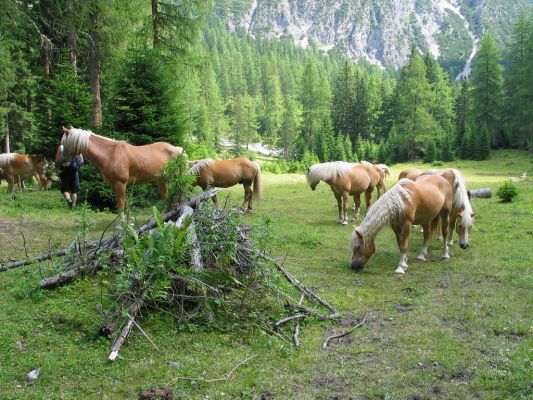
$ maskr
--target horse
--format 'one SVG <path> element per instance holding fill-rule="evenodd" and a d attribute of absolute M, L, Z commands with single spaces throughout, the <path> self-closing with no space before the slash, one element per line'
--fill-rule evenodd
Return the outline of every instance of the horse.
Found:
<path fill-rule="evenodd" d="M 405 178 L 407 179 L 416 180 L 419 176 L 424 175 L 433 175 L 439 172 L 437 169 L 422 170 L 417 168 L 408 168 L 401 171 L 398 178 L 398 181 Z"/>
<path fill-rule="evenodd" d="M 473 210 L 470 203 L 470 194 L 466 187 L 466 183 L 464 177 L 460 171 L 456 169 L 451 168 L 435 172 L 439 176 L 447 180 L 453 190 L 453 202 L 449 220 L 449 228 L 448 245 L 453 245 L 453 231 L 455 229 L 459 237 L 459 244 L 462 250 L 469 247 L 469 234 L 473 226 L 473 219 L 476 214 Z M 434 170 L 430 170 L 424 172 L 418 179 L 424 176 L 433 175 Z"/>
<path fill-rule="evenodd" d="M 385 177 L 390 176 L 391 174 L 391 172 L 389 168 L 386 164 L 380 163 L 382 164 L 376 164 L 376 168 L 377 167 L 383 171 Z"/>
<path fill-rule="evenodd" d="M 386 191 L 386 187 L 384 182 L 386 173 L 388 167 L 383 164 L 379 164 L 386 167 L 384 168 L 373 164 L 367 161 L 362 161 L 361 164 L 367 167 L 370 179 L 371 179 L 370 185 L 376 188 L 378 198 Z"/>
<path fill-rule="evenodd" d="M 8 183 L 8 191 L 13 194 L 15 183 L 16 183 L 20 190 L 24 190 L 24 180 L 34 177 L 37 179 L 39 189 L 47 189 L 49 182 L 58 178 L 49 172 L 49 168 L 54 165 L 42 157 L 37 155 L 30 155 L 14 153 L 5 153 L 0 155 L 0 168 L 2 169 L 3 175 Z"/>
<path fill-rule="evenodd" d="M 359 214 L 360 208 L 360 197 L 361 193 L 365 193 L 366 208 L 367 212 L 370 207 L 370 203 L 373 189 L 371 173 L 372 169 L 367 165 L 356 163 L 350 163 L 342 161 L 335 161 L 316 164 L 309 167 L 306 173 L 306 179 L 313 192 L 321 180 L 328 183 L 338 203 L 339 219 L 338 223 L 344 226 L 348 224 L 347 210 L 349 196 L 353 196 L 354 200 L 354 212 L 353 219 L 356 220 Z"/>
<path fill-rule="evenodd" d="M 195 184 L 204 190 L 210 187 L 228 188 L 237 184 L 242 184 L 244 188 L 244 197 L 241 209 L 244 213 L 252 209 L 252 200 L 259 200 L 261 196 L 261 169 L 258 163 L 252 161 L 244 157 L 240 157 L 228 160 L 220 160 L 206 159 L 191 161 L 192 166 L 190 170 L 192 174 L 197 176 Z M 219 207 L 216 195 L 211 197 L 218 211 Z"/>
<path fill-rule="evenodd" d="M 63 160 L 69 162 L 76 154 L 83 154 L 84 158 L 90 160 L 100 172 L 103 179 L 112 189 L 116 196 L 119 214 L 123 215 L 125 200 L 126 188 L 128 184 L 139 184 L 157 181 L 161 198 L 167 198 L 167 185 L 165 180 L 160 177 L 166 163 L 176 158 L 179 154 L 183 154 L 183 148 L 164 142 L 158 142 L 151 144 L 139 146 L 135 146 L 123 141 L 111 139 L 86 130 L 71 127 L 67 128 L 63 127 L 63 135 L 61 141 L 63 148 Z"/>
<path fill-rule="evenodd" d="M 400 275 L 404 275 L 408 267 L 406 254 L 412 224 L 421 224 L 424 228 L 424 240 L 421 252 L 417 258 L 422 261 L 427 261 L 428 252 L 427 248 L 433 231 L 436 227 L 439 216 L 443 222 L 441 228 L 443 239 L 443 259 L 449 259 L 449 254 L 447 241 L 448 229 L 448 217 L 451 210 L 453 193 L 450 185 L 447 180 L 439 176 L 428 176 L 416 181 L 402 179 L 377 200 L 367 213 L 361 225 L 355 228 L 352 234 L 352 248 L 351 267 L 358 270 L 362 268 L 368 260 L 375 252 L 374 240 L 377 234 L 386 224 L 390 224 L 395 233 L 400 252 L 400 260 L 395 272 Z"/>

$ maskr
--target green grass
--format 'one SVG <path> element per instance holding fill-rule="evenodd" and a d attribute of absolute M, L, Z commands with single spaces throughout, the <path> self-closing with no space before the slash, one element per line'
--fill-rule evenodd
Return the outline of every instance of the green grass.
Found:
<path fill-rule="evenodd" d="M 354 398 L 387 399 L 436 398 L 463 399 L 527 399 L 533 395 L 532 351 L 533 181 L 518 181 L 519 196 L 515 202 L 503 205 L 497 198 L 473 200 L 473 207 L 478 213 L 467 251 L 453 245 L 449 262 L 440 262 L 440 242 L 432 242 L 428 264 L 413 261 L 421 245 L 421 235 L 413 230 L 409 248 L 410 268 L 403 280 L 393 275 L 399 253 L 391 230 L 387 227 L 377 236 L 377 252 L 361 273 L 349 269 L 351 227 L 336 226 L 336 204 L 328 186 L 321 183 L 314 193 L 308 187 L 303 176 L 264 174 L 264 198 L 243 221 L 254 223 L 268 216 L 272 221 L 274 255 L 287 256 L 286 267 L 341 311 L 344 325 L 367 314 L 367 324 L 325 350 L 320 349 L 326 331 L 347 329 L 334 323 L 309 323 L 303 327 L 299 350 L 260 331 L 225 331 L 193 326 L 179 329 L 168 316 L 149 314 L 139 322 L 161 351 L 157 353 L 138 331 L 134 331 L 121 352 L 122 359 L 111 365 L 105 361 L 112 341 L 98 337 L 99 319 L 95 309 L 110 277 L 100 275 L 51 292 L 35 289 L 42 274 L 53 267 L 47 264 L 0 273 L 0 399 L 135 399 L 142 388 L 162 387 L 176 376 L 221 377 L 246 356 L 257 356 L 236 370 L 230 379 L 212 383 L 179 381 L 171 385 L 177 399 L 211 398 L 340 399 Z M 51 245 L 66 244 L 80 225 L 80 212 L 68 213 L 57 191 L 22 193 L 14 201 L 0 188 L 0 259 L 24 257 L 21 232 L 25 234 L 30 255 L 43 253 Z M 533 159 L 524 152 L 500 151 L 489 161 L 451 163 L 465 173 L 470 188 L 490 187 L 494 192 L 502 182 L 525 172 L 533 176 Z M 94 213 L 96 237 L 115 217 L 111 213 Z M 25 382 L 24 375 L 35 367 L 42 367 L 42 377 L 32 385 Z M 229 190 L 233 203 L 242 201 L 242 187 Z M 393 184 L 404 165 L 395 165 L 388 186 Z M 168 361 L 181 361 L 180 368 L 167 366 Z"/>

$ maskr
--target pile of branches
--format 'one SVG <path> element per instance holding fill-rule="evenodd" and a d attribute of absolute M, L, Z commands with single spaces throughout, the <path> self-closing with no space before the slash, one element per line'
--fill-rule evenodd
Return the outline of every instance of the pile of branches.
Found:
<path fill-rule="evenodd" d="M 240 224 L 237 212 L 225 208 L 222 212 L 215 211 L 210 202 L 199 205 L 217 192 L 214 188 L 182 202 L 163 215 L 154 208 L 154 217 L 144 225 L 136 227 L 124 223 L 114 234 L 89 242 L 78 240 L 69 247 L 37 257 L 20 261 L 0 268 L 6 270 L 53 258 L 62 257 L 66 260 L 63 271 L 40 281 L 41 288 L 51 289 L 70 282 L 79 276 L 93 275 L 102 268 L 115 273 L 109 295 L 110 306 L 99 306 L 102 323 L 102 333 L 116 336 L 108 359 L 113 362 L 134 326 L 157 348 L 139 325 L 138 320 L 143 312 L 162 311 L 173 316 L 177 323 L 189 322 L 211 324 L 234 322 L 233 326 L 245 327 L 256 326 L 299 347 L 300 323 L 310 317 L 321 320 L 329 320 L 339 317 L 336 309 L 303 284 L 283 267 L 283 263 L 270 257 L 262 242 L 268 242 L 268 223 L 262 229 Z M 254 242 L 249 238 L 254 234 Z"/>

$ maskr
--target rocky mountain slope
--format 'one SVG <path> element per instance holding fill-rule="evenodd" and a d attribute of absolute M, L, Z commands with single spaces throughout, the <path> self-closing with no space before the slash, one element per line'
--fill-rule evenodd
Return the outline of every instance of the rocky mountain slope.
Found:
<path fill-rule="evenodd" d="M 413 45 L 423 51 L 430 51 L 453 76 L 461 77 L 469 74 L 471 61 L 476 52 L 479 37 L 489 29 L 504 46 L 509 38 L 511 26 L 520 8 L 528 4 L 533 4 L 533 0 L 217 0 L 217 14 L 225 20 L 230 30 L 243 30 L 251 35 L 274 38 L 290 37 L 301 47 L 315 46 L 325 51 L 337 49 L 355 60 L 363 59 L 380 66 L 397 68 L 405 62 Z"/>

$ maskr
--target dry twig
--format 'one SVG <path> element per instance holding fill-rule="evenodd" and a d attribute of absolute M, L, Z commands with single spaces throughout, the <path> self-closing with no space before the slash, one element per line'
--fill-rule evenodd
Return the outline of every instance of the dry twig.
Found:
<path fill-rule="evenodd" d="M 326 338 L 323 343 L 322 348 L 325 349 L 328 345 L 331 340 L 344 337 L 349 335 L 356 329 L 364 325 L 364 324 L 366 320 L 367 316 L 366 314 L 360 323 L 359 323 L 351 329 L 347 331 L 340 333 L 331 335 L 327 337 Z"/>
<path fill-rule="evenodd" d="M 179 376 L 174 378 L 165 385 L 166 388 L 173 383 L 178 380 L 199 381 L 208 383 L 213 382 L 219 381 L 228 380 L 232 375 L 239 367 L 257 356 L 253 355 L 240 362 L 229 371 L 228 373 L 221 377 L 215 378 L 207 379 L 200 377 L 187 377 Z"/>

